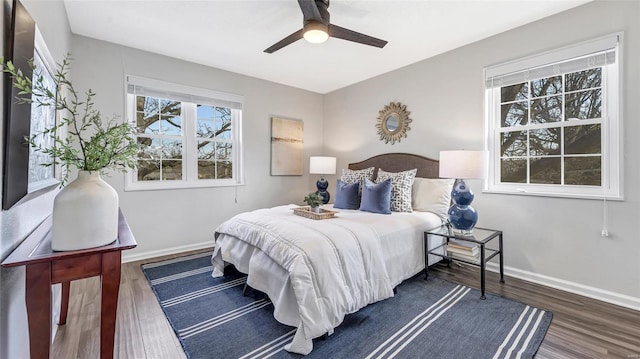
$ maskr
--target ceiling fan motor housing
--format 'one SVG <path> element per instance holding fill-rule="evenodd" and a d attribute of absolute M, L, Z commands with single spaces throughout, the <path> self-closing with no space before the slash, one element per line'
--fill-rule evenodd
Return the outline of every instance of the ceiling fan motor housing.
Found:
<path fill-rule="evenodd" d="M 327 0 L 315 0 L 315 2 L 320 18 L 314 17 L 309 17 L 305 15 L 303 21 L 303 28 L 305 31 L 312 30 L 322 30 L 328 33 L 328 29 L 330 22 L 330 15 L 328 11 L 329 1 Z"/>

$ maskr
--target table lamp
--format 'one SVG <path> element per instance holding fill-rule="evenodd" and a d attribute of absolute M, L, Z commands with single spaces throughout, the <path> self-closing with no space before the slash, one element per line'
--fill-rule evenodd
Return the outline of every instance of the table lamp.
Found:
<path fill-rule="evenodd" d="M 456 151 L 440 151 L 439 176 L 443 178 L 451 178 L 456 179 L 451 193 L 451 197 L 454 202 L 448 211 L 449 221 L 455 233 L 462 235 L 471 235 L 474 227 L 478 219 L 478 215 L 475 209 L 471 205 L 474 195 L 471 189 L 464 181 L 464 179 L 484 179 L 486 176 L 486 165 L 487 151 L 477 151 L 460 150 Z"/>
<path fill-rule="evenodd" d="M 323 175 L 328 174 L 336 174 L 336 157 L 314 156 L 310 156 L 310 167 L 309 174 L 318 174 Z M 326 204 L 329 202 L 330 196 L 329 192 L 327 191 L 329 184 L 322 175 L 319 180 L 316 183 L 317 191 L 316 193 L 320 194 L 323 198 L 323 203 Z"/>

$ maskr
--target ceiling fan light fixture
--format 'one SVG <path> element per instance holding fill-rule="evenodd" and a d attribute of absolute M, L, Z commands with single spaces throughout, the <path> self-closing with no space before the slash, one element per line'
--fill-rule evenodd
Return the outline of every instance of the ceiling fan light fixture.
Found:
<path fill-rule="evenodd" d="M 308 42 L 318 44 L 326 41 L 330 37 L 375 47 L 382 48 L 387 44 L 387 41 L 370 36 L 332 24 L 330 21 L 330 15 L 328 11 L 329 0 L 297 0 L 303 15 L 303 28 L 286 37 L 264 50 L 264 52 L 270 54 L 303 38 Z"/>
<path fill-rule="evenodd" d="M 304 33 L 304 36 L 305 40 L 311 43 L 317 44 L 325 42 L 328 38 L 329 36 L 325 31 L 321 30 L 309 30 Z"/>
<path fill-rule="evenodd" d="M 329 37 L 328 30 L 327 26 L 321 23 L 317 22 L 310 22 L 304 26 L 304 32 L 303 36 L 305 40 L 311 43 L 317 44 L 325 42 Z"/>

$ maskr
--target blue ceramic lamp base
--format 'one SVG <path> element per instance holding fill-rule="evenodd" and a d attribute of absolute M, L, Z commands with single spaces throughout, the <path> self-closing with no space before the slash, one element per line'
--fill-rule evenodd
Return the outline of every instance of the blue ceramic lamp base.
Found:
<path fill-rule="evenodd" d="M 474 194 L 466 184 L 463 179 L 458 179 L 452 191 L 451 196 L 454 203 L 449 209 L 448 213 L 450 222 L 454 233 L 462 235 L 470 235 L 473 233 L 473 229 L 478 219 L 478 215 L 475 209 L 470 205 L 474 198 Z"/>
<path fill-rule="evenodd" d="M 330 198 L 330 193 L 327 191 L 329 184 L 324 177 L 322 177 L 316 182 L 317 192 L 315 193 L 320 194 L 323 198 L 323 203 L 326 204 L 329 202 Z"/>

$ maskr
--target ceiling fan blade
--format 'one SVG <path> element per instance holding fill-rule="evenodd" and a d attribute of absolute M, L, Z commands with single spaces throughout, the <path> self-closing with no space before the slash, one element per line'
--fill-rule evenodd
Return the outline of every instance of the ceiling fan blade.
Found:
<path fill-rule="evenodd" d="M 329 35 L 332 37 L 339 38 L 345 40 L 359 43 L 380 48 L 382 48 L 389 42 L 383 40 L 360 33 L 335 25 L 331 24 L 329 27 Z"/>
<path fill-rule="evenodd" d="M 303 15 L 305 21 L 312 20 L 319 21 L 323 21 L 319 11 L 315 0 L 298 0 L 299 5 L 302 11 Z"/>
<path fill-rule="evenodd" d="M 304 33 L 303 29 L 301 29 L 297 31 L 281 40 L 263 51 L 267 53 L 272 53 L 298 40 L 303 38 L 303 33 Z"/>

